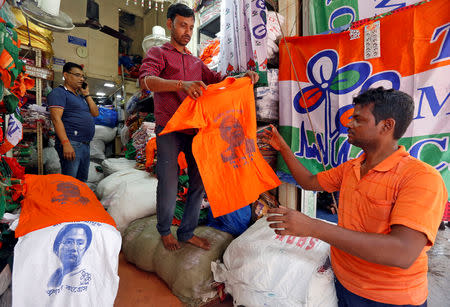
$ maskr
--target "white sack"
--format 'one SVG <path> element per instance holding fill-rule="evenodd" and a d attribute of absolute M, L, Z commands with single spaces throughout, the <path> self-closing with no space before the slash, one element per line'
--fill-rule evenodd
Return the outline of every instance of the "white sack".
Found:
<path fill-rule="evenodd" d="M 100 165 L 96 163 L 90 161 L 89 170 L 87 182 L 92 183 L 97 183 L 104 178 L 104 173 L 102 172 L 97 171 L 96 167 L 99 167 Z"/>
<path fill-rule="evenodd" d="M 108 143 L 112 141 L 115 137 L 117 132 L 117 128 L 116 127 L 112 128 L 105 126 L 99 125 L 95 125 L 95 133 L 93 139 L 101 140 L 105 143 Z"/>
<path fill-rule="evenodd" d="M 118 268 L 118 259 L 121 246 L 121 235 L 112 225 L 94 222 L 80 222 L 78 223 L 64 223 L 37 230 L 20 237 L 14 249 L 14 266 L 12 280 L 13 307 L 45 306 L 66 307 L 91 306 L 113 306 L 119 285 Z M 57 234 L 66 226 L 71 227 L 75 224 L 82 224 L 88 226 L 93 234 L 84 235 L 81 229 L 81 240 L 90 236 L 92 240 L 88 246 L 88 240 L 80 243 L 80 237 L 74 236 L 72 232 L 80 231 L 81 228 L 74 228 L 61 237 L 60 243 L 58 246 Z M 60 272 L 63 266 L 67 269 L 74 261 L 78 261 L 81 257 L 81 262 L 69 273 L 62 276 Z M 54 253 L 54 242 L 58 255 Z M 72 240 L 77 240 L 77 246 Z M 84 244 L 85 248 L 79 247 Z M 76 250 L 75 254 L 71 250 Z"/>
<path fill-rule="evenodd" d="M 56 174 L 61 173 L 61 166 L 59 156 L 55 148 L 53 147 L 47 147 L 43 149 L 43 162 L 46 175 L 47 174 Z"/>
<path fill-rule="evenodd" d="M 105 143 L 101 140 L 97 139 L 93 139 L 90 143 L 90 158 L 93 159 L 98 159 L 103 160 L 106 158 L 105 153 Z"/>
<path fill-rule="evenodd" d="M 101 163 L 104 173 L 105 177 L 110 175 L 118 171 L 130 169 L 134 169 L 135 164 L 136 166 L 136 161 L 134 160 L 129 160 L 125 158 L 110 158 L 105 160 Z"/>
<path fill-rule="evenodd" d="M 116 223 L 118 228 L 121 232 L 125 230 L 132 221 L 144 217 L 156 214 L 156 197 L 157 179 L 150 176 L 147 172 L 133 169 L 116 172 L 102 180 L 97 187 L 97 193 L 104 207 L 108 208 L 108 212 L 112 217 Z"/>
<path fill-rule="evenodd" d="M 314 238 L 303 238 L 291 236 L 282 237 L 275 234 L 272 228 L 270 228 L 266 218 L 262 218 L 229 245 L 223 256 L 223 263 L 212 262 L 212 270 L 216 281 L 225 283 L 225 290 L 233 296 L 235 305 L 242 305 L 247 307 L 272 306 L 284 306 L 289 307 L 296 306 L 309 307 L 316 306 L 313 302 L 323 301 L 322 307 L 336 307 L 337 303 L 334 287 L 331 269 L 325 271 L 327 275 L 318 275 L 318 269 L 324 265 L 329 253 L 329 244 Z M 318 292 L 314 285 L 318 284 L 323 288 Z M 314 279 L 316 276 L 319 280 Z"/>

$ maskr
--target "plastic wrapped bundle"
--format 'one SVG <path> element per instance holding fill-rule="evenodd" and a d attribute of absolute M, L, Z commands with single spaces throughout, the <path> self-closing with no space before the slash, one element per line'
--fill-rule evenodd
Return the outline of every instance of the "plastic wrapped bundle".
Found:
<path fill-rule="evenodd" d="M 279 111 L 278 113 L 279 105 L 278 74 L 278 69 L 269 69 L 267 73 L 268 79 L 268 87 L 262 87 L 256 88 L 256 111 L 257 119 L 261 121 L 277 121 L 279 117 Z"/>

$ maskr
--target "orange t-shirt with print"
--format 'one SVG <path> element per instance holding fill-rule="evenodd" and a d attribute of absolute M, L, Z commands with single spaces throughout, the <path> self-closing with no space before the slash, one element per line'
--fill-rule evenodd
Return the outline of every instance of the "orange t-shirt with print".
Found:
<path fill-rule="evenodd" d="M 428 239 L 428 243 L 414 263 L 407 269 L 403 269 L 369 262 L 331 246 L 331 257 L 333 269 L 337 278 L 346 289 L 359 296 L 382 303 L 398 305 L 420 305 L 424 303 L 428 295 L 427 276 L 428 264 L 426 252 L 434 242 L 448 196 L 444 182 L 438 171 L 427 164 L 412 157 L 406 152 L 404 147 L 400 146 L 398 150 L 367 173 L 364 177 L 360 179 L 360 168 L 366 154 L 342 164 L 335 168 L 316 174 L 320 184 L 327 192 L 340 191 L 338 217 L 338 225 L 344 228 L 361 232 L 387 234 L 391 231 L 391 225 L 402 225 L 425 234 Z"/>
<path fill-rule="evenodd" d="M 185 99 L 168 123 L 161 134 L 198 127 L 199 131 L 193 140 L 192 151 L 195 159 L 210 203 L 212 212 L 215 217 L 229 213 L 248 205 L 257 199 L 262 192 L 272 189 L 278 186 L 280 182 L 277 176 L 261 155 L 256 144 L 256 115 L 253 86 L 249 78 L 228 78 L 221 82 L 208 86 L 199 99 L 194 100 L 189 97 Z"/>
<path fill-rule="evenodd" d="M 109 224 L 116 227 L 114 220 L 106 211 L 91 189 L 84 183 L 70 176 L 60 174 L 42 175 L 32 175 L 26 174 L 24 186 L 25 186 L 24 197 L 18 225 L 15 231 L 16 238 L 25 235 L 30 232 L 60 223 L 69 222 L 90 221 Z"/>

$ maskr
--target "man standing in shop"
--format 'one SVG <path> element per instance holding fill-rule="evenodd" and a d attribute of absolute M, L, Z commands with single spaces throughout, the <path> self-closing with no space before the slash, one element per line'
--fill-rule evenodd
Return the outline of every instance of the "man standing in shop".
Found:
<path fill-rule="evenodd" d="M 204 193 L 203 184 L 194 158 L 192 154 L 192 141 L 196 131 L 173 132 L 162 136 L 158 136 L 184 99 L 189 96 L 193 99 L 198 99 L 209 84 L 217 83 L 223 80 L 225 76 L 212 71 L 198 58 L 190 54 L 186 47 L 192 37 L 194 25 L 194 11 L 185 5 L 178 3 L 170 6 L 167 13 L 167 26 L 171 31 L 171 41 L 160 47 L 151 48 L 143 61 L 140 71 L 140 82 L 141 88 L 154 92 L 154 96 L 157 142 L 157 164 L 156 169 L 158 178 L 157 197 L 157 228 L 161 236 L 165 248 L 169 250 L 176 250 L 180 248 L 180 242 L 186 242 L 204 249 L 210 249 L 210 244 L 206 239 L 195 236 L 192 231 L 197 227 L 201 203 Z M 170 230 L 176 203 L 178 172 L 177 158 L 180 151 L 184 152 L 188 166 L 189 186 L 184 215 L 177 233 L 178 241 L 172 234 Z M 245 75 L 251 78 L 254 84 L 258 81 L 258 74 L 249 70 Z"/>
<path fill-rule="evenodd" d="M 73 176 L 81 181 L 86 182 L 88 178 L 90 155 L 90 149 L 89 144 L 93 137 L 95 132 L 95 126 L 93 117 L 99 116 L 99 112 L 98 108 L 89 92 L 82 66 L 68 61 L 63 68 L 64 84 L 56 88 L 48 95 L 47 100 L 50 112 L 51 119 L 53 123 L 57 137 L 55 147 L 57 151 L 61 162 L 62 174 Z"/>
<path fill-rule="evenodd" d="M 331 261 L 336 278 L 335 285 L 340 307 L 351 306 L 427 306 L 427 251 L 433 245 L 448 196 L 442 177 L 434 168 L 410 156 L 398 142 L 413 119 L 414 103 L 410 96 L 397 90 L 386 90 L 381 87 L 376 89 L 370 89 L 353 99 L 354 112 L 348 127 L 348 142 L 364 150 L 363 155 L 329 170 L 313 175 L 298 161 L 286 143 L 274 127 L 263 135 L 263 139 L 281 153 L 292 174 L 301 187 L 308 190 L 324 190 L 331 193 L 340 190 L 340 197 L 337 226 L 309 217 L 297 211 L 281 207 L 268 211 L 277 214 L 268 218 L 277 234 L 319 238 L 331 245 Z"/>

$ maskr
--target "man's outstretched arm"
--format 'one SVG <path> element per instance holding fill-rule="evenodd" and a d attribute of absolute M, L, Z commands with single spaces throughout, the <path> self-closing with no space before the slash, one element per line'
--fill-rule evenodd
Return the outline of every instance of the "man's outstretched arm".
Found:
<path fill-rule="evenodd" d="M 323 221 L 311 218 L 295 210 L 289 209 L 284 207 L 269 209 L 269 213 L 274 213 L 279 214 L 268 217 L 268 221 L 273 222 L 270 227 L 279 229 L 274 231 L 280 235 L 288 235 L 317 238 L 345 252 L 369 262 L 406 269 L 410 267 L 420 254 L 427 243 L 427 238 L 425 234 L 402 225 L 392 225 L 390 234 L 380 234 L 360 232 L 346 229 Z"/>
<path fill-rule="evenodd" d="M 261 136 L 264 142 L 271 145 L 272 147 L 280 152 L 292 175 L 296 181 L 303 189 L 308 190 L 320 191 L 324 190 L 319 183 L 317 176 L 313 174 L 303 166 L 301 162 L 297 160 L 297 159 L 287 144 L 277 130 L 272 124 L 271 127 L 271 131 L 267 130 L 264 131 Z"/>

